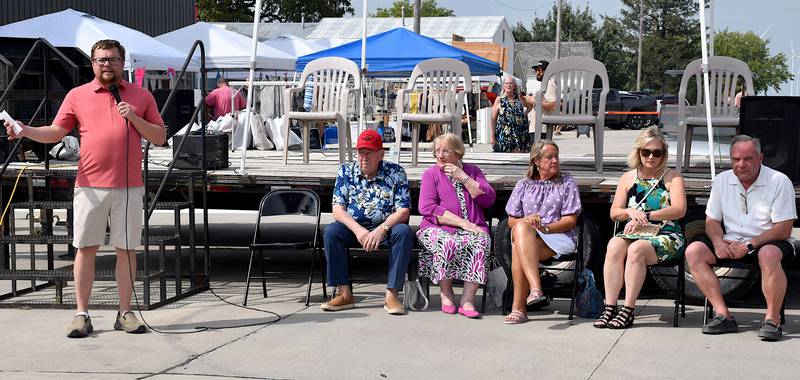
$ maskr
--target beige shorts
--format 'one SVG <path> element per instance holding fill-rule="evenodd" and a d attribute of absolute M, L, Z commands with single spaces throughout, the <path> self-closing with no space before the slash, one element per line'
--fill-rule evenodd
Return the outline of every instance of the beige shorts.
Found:
<path fill-rule="evenodd" d="M 110 235 L 109 244 L 114 247 L 131 250 L 141 246 L 141 242 L 143 218 L 143 205 L 144 187 L 119 188 L 109 188 L 75 187 L 74 192 L 73 204 L 74 214 L 74 230 L 73 247 L 80 248 L 104 245 L 106 228 L 110 225 Z M 125 217 L 126 193 L 127 191 L 127 222 Z"/>

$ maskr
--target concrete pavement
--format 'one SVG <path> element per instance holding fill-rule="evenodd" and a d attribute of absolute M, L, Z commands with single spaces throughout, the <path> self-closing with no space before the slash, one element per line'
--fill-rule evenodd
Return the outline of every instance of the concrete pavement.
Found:
<path fill-rule="evenodd" d="M 671 327 L 672 303 L 663 299 L 639 300 L 635 325 L 629 330 L 596 330 L 588 319 L 567 320 L 568 300 L 560 299 L 544 310 L 530 313 L 531 322 L 515 326 L 505 326 L 497 308 L 488 311 L 482 320 L 470 320 L 457 315 L 446 315 L 437 310 L 440 304 L 435 293 L 429 310 L 402 316 L 388 316 L 382 308 L 383 286 L 375 284 L 356 286 L 357 309 L 339 312 L 321 312 L 318 302 L 307 308 L 303 304 L 305 284 L 301 280 L 270 283 L 269 299 L 260 297 L 258 286 L 252 286 L 250 306 L 280 314 L 283 318 L 275 324 L 184 334 L 161 334 L 152 331 L 142 335 L 131 335 L 112 330 L 114 311 L 93 311 L 94 334 L 86 339 L 66 339 L 65 330 L 73 312 L 66 310 L 30 310 L 12 309 L 0 311 L 0 324 L 5 330 L 0 358 L 0 376 L 5 379 L 72 378 L 88 379 L 249 378 L 337 379 L 392 378 L 555 378 L 580 379 L 655 378 L 795 378 L 800 364 L 800 312 L 788 309 L 784 340 L 776 343 L 760 342 L 756 336 L 762 309 L 733 309 L 741 325 L 741 333 L 709 337 L 700 333 L 702 307 L 689 306 L 679 328 Z M 230 306 L 207 292 L 143 315 L 152 326 L 167 332 L 190 332 L 199 326 L 218 327 L 273 321 L 271 314 Z M 214 281 L 213 288 L 223 299 L 241 304 L 244 283 L 236 281 Z M 313 299 L 319 302 L 321 290 L 317 284 Z"/>

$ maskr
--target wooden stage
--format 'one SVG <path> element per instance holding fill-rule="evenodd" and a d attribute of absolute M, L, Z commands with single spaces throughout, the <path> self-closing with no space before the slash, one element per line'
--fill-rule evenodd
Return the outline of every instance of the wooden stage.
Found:
<path fill-rule="evenodd" d="M 245 174 L 240 171 L 241 161 L 241 150 L 229 151 L 230 168 L 208 171 L 208 178 L 211 191 L 220 190 L 232 192 L 243 191 L 251 192 L 255 191 L 264 192 L 266 188 L 273 186 L 300 186 L 329 188 L 333 186 L 338 169 L 338 152 L 335 148 L 326 150 L 311 150 L 309 164 L 302 163 L 302 151 L 290 149 L 288 164 L 284 166 L 282 152 L 276 151 L 247 150 Z M 613 194 L 619 178 L 625 170 L 626 155 L 613 153 L 604 155 L 604 173 L 597 173 L 594 169 L 594 157 L 592 153 L 584 154 L 560 153 L 562 168 L 577 179 L 582 193 L 587 195 L 595 193 Z M 464 161 L 478 165 L 498 192 L 511 192 L 516 182 L 526 173 L 529 157 L 528 153 L 490 153 L 486 145 L 477 145 L 472 152 L 468 146 Z M 436 162 L 431 154 L 429 144 L 421 144 L 426 151 L 419 152 L 419 164 L 415 167 L 411 166 L 411 152 L 405 146 L 400 157 L 400 163 L 406 170 L 412 189 L 418 188 L 422 172 Z M 703 162 L 701 157 L 697 157 L 697 164 L 693 163 L 692 172 L 686 173 L 687 195 L 707 196 L 710 186 L 707 161 Z M 164 172 L 172 159 L 172 148 L 150 148 L 149 169 L 156 172 Z M 52 160 L 50 166 L 67 177 L 74 176 L 78 163 Z M 3 178 L 4 185 L 15 176 L 19 169 L 28 164 L 22 163 L 12 163 Z M 33 165 L 26 170 L 39 173 L 43 165 Z M 385 144 L 387 151 L 387 160 L 389 144 Z"/>

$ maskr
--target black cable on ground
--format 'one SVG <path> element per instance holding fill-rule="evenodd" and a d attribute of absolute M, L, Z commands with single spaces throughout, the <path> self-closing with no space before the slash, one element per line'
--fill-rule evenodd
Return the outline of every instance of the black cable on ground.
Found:
<path fill-rule="evenodd" d="M 223 302 L 243 309 L 265 313 L 272 315 L 275 319 L 262 322 L 258 322 L 231 326 L 195 326 L 193 330 L 184 331 L 172 330 L 160 330 L 149 324 L 143 315 L 136 291 L 135 286 L 135 274 L 132 269 L 131 254 L 126 254 L 129 266 L 130 281 L 137 311 L 142 322 L 145 326 L 156 333 L 170 335 L 178 335 L 191 334 L 213 330 L 219 330 L 259 326 L 266 326 L 274 324 L 280 321 L 283 317 L 276 312 L 235 304 L 223 298 L 216 293 L 211 286 L 211 269 L 213 266 L 209 265 L 208 281 L 209 283 L 209 291 L 218 299 Z M 125 146 L 126 163 L 125 168 L 126 193 L 125 202 L 125 250 L 129 251 L 128 231 L 127 227 L 128 215 L 129 189 L 128 167 L 129 159 L 129 129 L 131 126 L 129 121 L 125 119 L 125 127 L 126 131 Z M 291 315 L 303 310 L 301 309 Z M 178 244 L 182 244 L 179 240 Z M 145 192 L 147 190 L 145 185 Z"/>

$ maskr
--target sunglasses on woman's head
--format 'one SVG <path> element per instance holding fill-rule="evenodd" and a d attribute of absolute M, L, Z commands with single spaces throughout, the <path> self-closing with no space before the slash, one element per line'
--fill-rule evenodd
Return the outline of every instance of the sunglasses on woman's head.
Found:
<path fill-rule="evenodd" d="M 661 158 L 664 154 L 664 150 L 660 149 L 652 149 L 654 150 L 646 149 L 641 149 L 639 154 L 643 157 L 648 157 L 651 155 L 656 158 Z"/>

